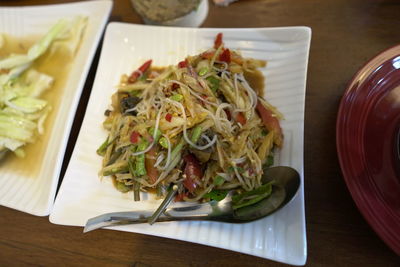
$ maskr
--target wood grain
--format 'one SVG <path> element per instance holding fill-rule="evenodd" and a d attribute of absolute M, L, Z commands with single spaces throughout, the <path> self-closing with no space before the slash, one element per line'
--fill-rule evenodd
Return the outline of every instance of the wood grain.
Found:
<path fill-rule="evenodd" d="M 307 81 L 305 135 L 305 190 L 308 249 L 307 266 L 400 266 L 400 258 L 387 247 L 372 230 L 357 210 L 344 183 L 337 158 L 335 143 L 335 127 L 338 105 L 347 83 L 364 62 L 381 51 L 400 42 L 399 26 L 400 20 L 400 1 L 326 0 L 241 0 L 227 7 L 217 7 L 211 4 L 209 15 L 203 27 L 266 27 L 304 25 L 311 27 L 313 32 Z M 160 266 L 285 266 L 268 260 L 215 248 L 168 239 L 123 232 L 101 230 L 82 235 L 82 228 L 61 226 L 50 224 L 47 217 L 36 217 L 0 206 L 0 266 L 23 265 L 34 265 L 53 266 L 57 265 Z M 84 114 L 93 81 L 98 59 L 98 52 L 83 92 L 73 127 L 61 175 L 65 172 Z M 141 23 L 141 19 L 132 9 L 128 0 L 115 0 L 110 21 Z M 1 6 L 14 6 L 61 3 L 74 1 L 28 0 L 2 1 Z"/>

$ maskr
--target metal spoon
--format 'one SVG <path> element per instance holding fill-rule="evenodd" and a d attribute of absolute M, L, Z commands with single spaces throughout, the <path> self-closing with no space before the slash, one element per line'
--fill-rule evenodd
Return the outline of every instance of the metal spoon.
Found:
<path fill-rule="evenodd" d="M 272 194 L 268 197 L 252 205 L 236 209 L 232 209 L 231 194 L 221 201 L 211 201 L 206 203 L 196 204 L 191 204 L 181 207 L 168 207 L 160 217 L 158 217 L 157 222 L 191 220 L 201 220 L 216 221 L 232 223 L 243 223 L 253 221 L 267 216 L 277 211 L 291 201 L 296 194 L 300 185 L 300 175 L 296 170 L 290 167 L 282 166 L 278 166 L 265 169 L 262 180 L 263 184 L 273 180 L 275 181 L 273 185 Z M 104 227 L 131 224 L 146 223 L 154 211 L 131 211 L 129 212 L 117 212 L 105 214 L 89 219 L 85 225 L 84 232 L 87 232 Z"/>

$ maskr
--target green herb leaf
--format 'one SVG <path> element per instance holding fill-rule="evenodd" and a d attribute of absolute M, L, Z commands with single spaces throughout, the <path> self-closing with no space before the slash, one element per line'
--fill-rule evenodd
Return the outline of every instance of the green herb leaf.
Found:
<path fill-rule="evenodd" d="M 259 187 L 259 188 L 233 196 L 232 199 L 232 205 L 233 209 L 236 209 L 251 205 L 256 203 L 269 196 L 272 192 L 272 187 L 273 181 Z"/>
<path fill-rule="evenodd" d="M 228 191 L 223 190 L 219 190 L 215 189 L 211 191 L 210 192 L 205 194 L 204 197 L 205 198 L 210 198 L 210 200 L 220 201 L 224 199 L 226 196 L 228 192 Z"/>

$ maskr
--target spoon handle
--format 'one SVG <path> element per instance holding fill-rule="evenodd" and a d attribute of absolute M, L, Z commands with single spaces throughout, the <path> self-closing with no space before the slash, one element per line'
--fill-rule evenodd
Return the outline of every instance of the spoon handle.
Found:
<path fill-rule="evenodd" d="M 97 216 L 92 218 L 88 220 L 84 228 L 84 233 L 105 227 L 124 225 L 145 223 L 149 223 L 149 219 L 153 214 L 153 212 L 140 211 L 138 212 L 120 212 L 108 213 Z M 199 215 L 179 214 L 175 213 L 174 215 L 169 215 L 167 211 L 156 219 L 157 222 L 177 221 L 186 220 L 206 220 L 211 218 L 206 214 Z"/>
<path fill-rule="evenodd" d="M 152 212 L 139 211 L 141 212 L 116 212 L 103 214 L 92 218 L 88 220 L 86 224 L 83 232 L 85 233 L 91 231 L 101 228 L 106 227 L 120 225 L 132 224 L 143 223 L 147 223 L 149 218 L 152 216 Z M 159 220 L 161 220 L 165 217 L 160 215 Z M 166 217 L 170 220 L 171 218 Z"/>

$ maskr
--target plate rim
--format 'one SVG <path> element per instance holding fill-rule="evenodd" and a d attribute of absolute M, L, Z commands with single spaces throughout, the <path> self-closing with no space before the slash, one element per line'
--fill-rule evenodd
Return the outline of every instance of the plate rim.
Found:
<path fill-rule="evenodd" d="M 113 3 L 111 0 L 92 0 L 94 1 L 82 2 L 59 3 L 42 5 L 16 6 L 8 6 L 0 7 L 0 10 L 15 12 L 27 12 L 32 9 L 36 11 L 44 9 L 55 9 L 60 10 L 64 7 L 69 7 L 70 9 L 82 6 L 91 6 L 95 5 L 99 7 L 96 12 L 101 9 L 102 16 L 100 19 L 101 23 L 97 24 L 93 24 L 93 39 L 88 44 L 89 48 L 82 70 L 80 77 L 78 77 L 74 91 L 70 96 L 71 97 L 69 112 L 64 122 L 65 126 L 61 139 L 56 150 L 56 158 L 54 166 L 49 172 L 53 176 L 49 180 L 50 185 L 48 190 L 45 191 L 48 195 L 45 201 L 39 201 L 43 207 L 30 209 L 17 205 L 13 205 L 0 199 L 0 205 L 8 208 L 16 210 L 36 216 L 48 216 L 51 212 L 55 198 L 57 189 L 57 185 L 60 179 L 60 173 L 73 123 L 86 80 L 96 52 L 112 9 Z M 53 125 L 45 131 L 51 131 L 48 141 L 51 141 L 55 126 L 53 122 Z M 39 171 L 35 178 L 40 178 L 42 171 Z M 44 160 L 48 152 L 47 152 L 42 155 Z M 71 75 L 72 70 L 70 70 L 67 76 Z M 20 37 L 20 34 L 14 35 Z M 76 12 L 78 16 L 79 11 Z M 68 85 L 65 83 L 64 87 Z M 87 13 L 92 14 L 92 12 Z"/>
<path fill-rule="evenodd" d="M 301 98 L 302 102 L 303 115 L 303 119 L 301 122 L 301 128 L 303 136 L 304 134 L 304 119 L 305 115 L 304 111 L 305 107 L 305 97 L 307 77 L 311 39 L 311 28 L 304 26 L 294 26 L 290 27 L 269 27 L 247 28 L 199 28 L 191 29 L 179 27 L 168 27 L 169 30 L 179 30 L 183 29 L 185 30 L 200 31 L 200 32 L 209 30 L 214 32 L 221 31 L 239 31 L 282 30 L 299 30 L 306 36 L 301 39 L 304 43 L 302 46 L 302 51 L 304 50 L 305 54 L 304 59 L 304 71 L 302 79 L 301 91 L 303 94 Z M 302 259 L 295 261 L 290 261 L 280 260 L 275 258 L 270 260 L 278 261 L 295 265 L 304 265 L 307 258 L 307 249 L 306 228 L 305 213 L 304 190 L 304 186 L 301 187 L 301 201 L 302 223 L 303 229 L 302 234 L 304 242 L 302 242 Z M 107 26 L 105 37 L 103 41 L 102 50 L 104 49 L 108 33 L 112 28 L 116 27 L 116 30 L 122 30 L 118 26 L 129 27 L 133 26 L 142 28 L 143 27 L 160 29 L 166 27 L 158 26 L 153 26 L 120 22 L 110 22 Z M 60 222 L 56 217 L 55 213 L 52 212 L 49 218 L 50 222 L 57 224 L 70 225 Z M 93 90 L 96 85 L 97 76 L 99 71 L 103 51 L 102 52 L 100 58 L 99 64 L 96 71 L 96 75 L 91 94 L 93 93 Z M 303 155 L 301 160 L 302 164 L 301 174 L 304 179 L 304 157 Z M 189 241 L 182 239 L 186 242 L 191 242 L 210 246 L 214 246 L 209 244 L 204 244 L 200 242 Z M 163 236 L 163 238 L 180 239 L 177 237 Z M 304 154 L 304 141 L 302 141 L 301 148 Z M 58 195 L 56 199 L 55 210 L 57 206 Z M 85 125 L 85 117 L 81 127 Z M 78 138 L 76 145 L 79 145 L 79 135 Z M 160 236 L 159 234 L 155 233 L 154 236 Z M 62 183 L 60 190 L 64 187 Z M 76 157 L 74 154 L 70 158 Z M 63 183 L 67 180 L 64 178 Z M 90 95 L 89 102 L 92 97 Z M 149 233 L 141 233 L 146 235 Z M 254 254 L 246 253 L 255 256 Z M 70 164 L 73 163 L 71 159 Z M 229 249 L 228 247 L 223 249 Z"/>

